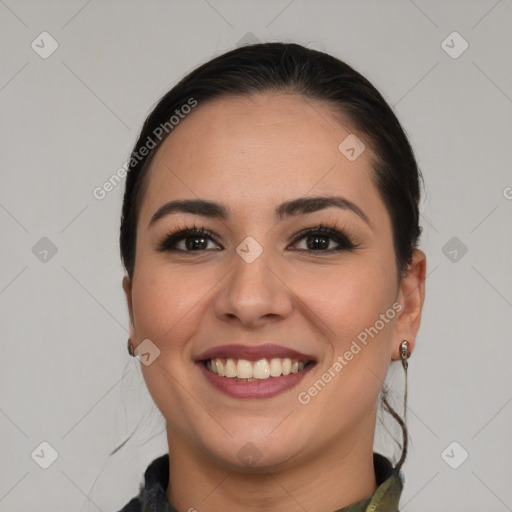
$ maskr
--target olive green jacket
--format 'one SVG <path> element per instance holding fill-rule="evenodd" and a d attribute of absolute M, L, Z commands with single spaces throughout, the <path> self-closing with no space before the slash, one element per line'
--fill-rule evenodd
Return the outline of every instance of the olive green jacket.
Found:
<path fill-rule="evenodd" d="M 403 475 L 393 467 L 388 459 L 378 453 L 374 453 L 374 464 L 376 479 L 378 487 L 373 494 L 355 503 L 333 512 L 399 512 L 398 506 L 401 492 L 403 487 Z M 141 485 L 139 495 L 126 504 L 119 512 L 177 512 L 175 508 L 170 504 L 166 497 L 166 491 L 169 480 L 169 455 L 165 454 L 152 462 L 148 467 L 145 473 L 145 483 Z"/>

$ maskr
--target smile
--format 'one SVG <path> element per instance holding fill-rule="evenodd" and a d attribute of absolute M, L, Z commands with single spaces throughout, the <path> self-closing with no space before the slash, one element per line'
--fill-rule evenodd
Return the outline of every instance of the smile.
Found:
<path fill-rule="evenodd" d="M 225 395 L 238 399 L 269 398 L 280 394 L 297 386 L 302 379 L 316 366 L 317 360 L 314 355 L 303 353 L 289 347 L 275 344 L 258 344 L 254 340 L 252 344 L 234 344 L 212 347 L 197 355 L 194 359 L 197 366 L 211 387 Z"/>

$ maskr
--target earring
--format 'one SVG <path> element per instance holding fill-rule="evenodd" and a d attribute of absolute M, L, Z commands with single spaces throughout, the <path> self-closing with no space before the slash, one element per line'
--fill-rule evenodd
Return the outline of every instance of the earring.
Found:
<path fill-rule="evenodd" d="M 128 351 L 130 355 L 131 356 L 133 357 L 135 355 L 134 350 L 134 348 L 130 338 L 128 338 Z"/>
<path fill-rule="evenodd" d="M 400 346 L 400 355 L 405 376 L 404 400 L 404 413 L 403 415 L 405 425 L 406 423 L 407 401 L 407 379 L 408 359 L 411 354 L 408 349 L 408 340 L 403 340 Z"/>
<path fill-rule="evenodd" d="M 404 370 L 407 370 L 408 366 L 408 362 L 407 360 L 410 355 L 411 355 L 409 351 L 408 350 L 408 342 L 407 340 L 403 340 L 401 344 L 400 349 L 402 364 L 404 368 Z"/>

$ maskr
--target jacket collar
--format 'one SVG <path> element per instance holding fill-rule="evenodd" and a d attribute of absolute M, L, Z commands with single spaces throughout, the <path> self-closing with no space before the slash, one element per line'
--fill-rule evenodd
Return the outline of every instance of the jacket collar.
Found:
<path fill-rule="evenodd" d="M 403 477 L 399 470 L 393 467 L 390 461 L 381 454 L 374 453 L 374 465 L 377 483 L 378 487 L 374 493 L 355 503 L 333 512 L 399 512 L 398 505 L 403 486 Z M 153 460 L 144 473 L 145 482 L 138 495 L 129 505 L 137 503 L 138 508 L 126 508 L 126 512 L 130 511 L 145 512 L 177 512 L 167 499 L 166 492 L 169 480 L 169 454 L 165 454 Z"/>

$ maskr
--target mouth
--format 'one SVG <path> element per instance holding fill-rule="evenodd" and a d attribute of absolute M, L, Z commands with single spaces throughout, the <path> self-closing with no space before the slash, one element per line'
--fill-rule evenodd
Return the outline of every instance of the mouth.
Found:
<path fill-rule="evenodd" d="M 296 386 L 317 363 L 314 357 L 294 350 L 275 345 L 246 346 L 242 345 L 225 345 L 208 350 L 199 356 L 195 361 L 210 384 L 218 390 L 232 397 L 239 398 L 268 398 L 279 394 Z"/>

